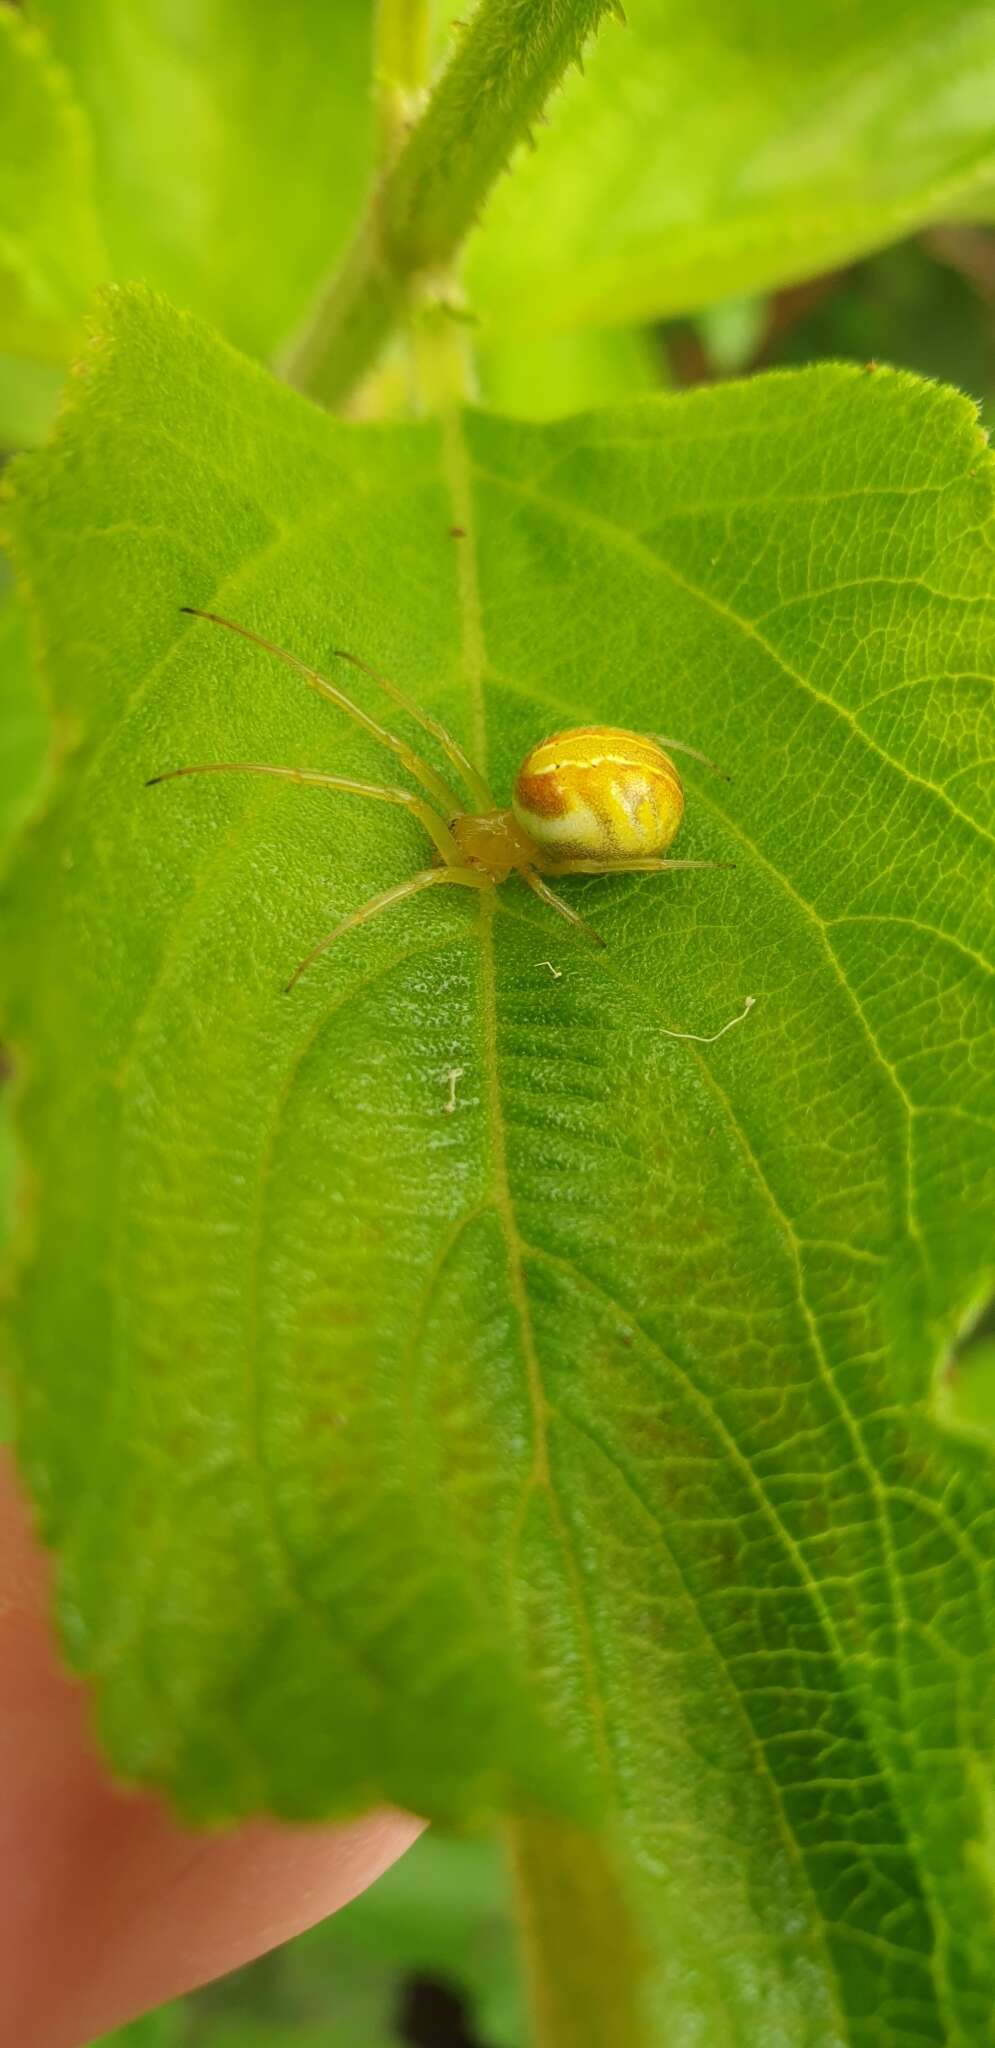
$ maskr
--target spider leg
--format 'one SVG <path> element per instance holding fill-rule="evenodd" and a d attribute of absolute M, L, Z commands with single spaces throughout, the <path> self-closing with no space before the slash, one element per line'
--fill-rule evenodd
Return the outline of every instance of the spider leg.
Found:
<path fill-rule="evenodd" d="M 599 935 L 575 910 L 544 883 L 533 868 L 525 868 L 520 871 L 526 883 L 539 898 L 582 932 L 587 938 L 600 947 L 604 947 L 606 942 Z"/>
<path fill-rule="evenodd" d="M 447 818 L 457 815 L 464 808 L 461 800 L 442 778 L 412 747 L 374 719 L 327 678 L 296 656 L 243 625 L 220 615 L 196 607 L 182 606 L 180 611 L 224 627 L 264 650 L 302 675 L 308 685 L 342 710 L 384 747 L 391 751 L 423 786 Z"/>
<path fill-rule="evenodd" d="M 663 748 L 681 752 L 703 764 L 726 781 L 731 782 L 733 778 L 705 755 L 687 744 L 660 734 L 653 734 L 652 738 Z"/>
<path fill-rule="evenodd" d="M 544 872 L 558 876 L 574 874 L 611 874 L 693 869 L 733 869 L 736 864 L 731 862 L 657 858 L 619 860 L 606 863 L 602 860 L 577 858 L 544 864 Z"/>
<path fill-rule="evenodd" d="M 443 724 L 431 714 L 424 711 L 401 690 L 399 686 L 360 657 L 344 649 L 333 649 L 333 657 L 346 660 L 366 674 L 401 708 L 434 738 L 464 779 L 478 808 L 486 812 L 498 808 L 486 780 L 474 766 L 460 745 Z"/>
<path fill-rule="evenodd" d="M 173 769 L 149 778 L 146 787 L 189 775 L 205 773 L 242 773 L 274 776 L 298 783 L 316 785 L 379 800 L 405 808 L 417 818 L 433 842 L 447 867 L 459 865 L 462 857 L 446 823 L 430 805 L 412 791 L 364 782 L 355 779 L 282 766 L 250 762 L 196 764 Z"/>
<path fill-rule="evenodd" d="M 285 993 L 289 993 L 307 969 L 337 940 L 353 928 L 368 921 L 381 912 L 427 888 L 440 884 L 453 884 L 482 889 L 495 886 L 481 870 L 464 867 L 441 867 L 424 870 L 374 897 L 351 913 L 317 944 L 296 969 L 285 987 Z"/>

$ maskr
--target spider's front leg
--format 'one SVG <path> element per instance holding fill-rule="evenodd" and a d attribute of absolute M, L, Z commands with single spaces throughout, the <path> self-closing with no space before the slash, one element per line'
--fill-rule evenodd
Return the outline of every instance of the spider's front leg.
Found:
<path fill-rule="evenodd" d="M 339 923 L 308 955 L 285 986 L 288 993 L 308 966 L 341 936 L 379 913 L 428 887 L 442 883 L 478 888 L 493 887 L 491 877 L 468 866 L 448 825 L 427 801 L 409 790 L 362 782 L 355 779 L 273 764 L 238 762 L 195 764 L 170 770 L 150 778 L 148 786 L 195 774 L 240 773 L 270 776 L 362 796 L 404 808 L 419 820 L 435 847 L 439 865 L 422 871 L 374 897 Z"/>
<path fill-rule="evenodd" d="M 450 884 L 486 890 L 495 886 L 490 878 L 479 870 L 449 865 L 441 865 L 420 872 L 374 897 L 351 913 L 317 944 L 300 964 L 285 986 L 285 993 L 289 993 L 309 966 L 348 931 L 370 920 L 381 912 L 434 885 Z"/>
<path fill-rule="evenodd" d="M 357 779 L 263 763 L 237 762 L 197 764 L 172 769 L 149 778 L 146 787 L 191 775 L 209 773 L 240 773 L 271 776 L 296 782 L 329 788 L 396 805 L 406 809 L 417 818 L 433 842 L 443 862 L 448 866 L 460 865 L 462 860 L 459 848 L 444 819 L 422 798 L 403 788 L 362 782 Z"/>

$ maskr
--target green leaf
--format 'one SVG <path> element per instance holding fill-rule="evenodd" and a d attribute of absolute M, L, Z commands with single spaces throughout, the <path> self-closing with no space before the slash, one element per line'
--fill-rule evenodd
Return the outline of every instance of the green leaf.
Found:
<path fill-rule="evenodd" d="M 444 427 L 348 429 L 300 403 L 197 329 L 140 296 L 115 297 L 52 449 L 17 463 L 10 528 L 56 702 L 78 741 L 56 800 L 13 875 L 1 942 L 12 1042 L 31 1059 L 20 1130 L 37 1178 L 35 1246 L 18 1307 L 21 1454 L 60 1558 L 60 1620 L 73 1659 L 96 1682 L 104 1737 L 119 1770 L 165 1786 L 191 1810 L 320 1813 L 387 1797 L 427 1813 L 608 1804 L 659 1969 L 660 2039 L 881 2046 L 987 2039 L 995 1989 L 991 1947 L 992 1461 L 984 1443 L 945 1432 L 932 1411 L 934 1372 L 992 1271 L 992 464 L 968 402 L 907 376 L 823 367 L 538 428 L 471 414 Z M 730 784 L 689 762 L 684 857 L 737 861 L 736 872 L 580 879 L 563 886 L 608 942 L 598 955 L 512 881 L 492 899 L 436 890 L 343 939 L 286 998 L 286 975 L 341 915 L 425 862 L 416 826 L 387 807 L 247 777 L 142 785 L 176 764 L 248 758 L 392 778 L 372 742 L 257 649 L 177 612 L 180 604 L 216 606 L 329 669 L 344 645 L 393 674 L 485 763 L 503 800 L 523 750 L 549 728 L 594 720 L 677 734 L 724 764 Z M 556 1948 L 556 1857 L 526 1878 Z M 752 1013 L 713 1044 L 666 1034 L 718 1032 L 754 996 Z"/>
<path fill-rule="evenodd" d="M 995 1336 L 981 1342 L 953 1369 L 947 1395 L 947 1417 L 956 1425 L 980 1429 L 995 1439 Z"/>
<path fill-rule="evenodd" d="M 2 870 L 8 843 L 37 802 L 43 779 L 49 743 L 49 720 L 31 658 L 26 613 L 11 591 L 0 590 L 0 866 Z"/>
<path fill-rule="evenodd" d="M 92 2048 L 189 2048 L 189 2029 L 187 2025 L 187 2006 L 185 2001 L 176 2001 L 99 2038 Z"/>
<path fill-rule="evenodd" d="M 191 2031 L 190 2013 L 196 2013 L 196 2004 L 184 2001 L 159 2010 L 103 2037 L 91 2048 L 193 2048 L 203 2043 L 205 2048 L 398 2048 L 398 2037 L 389 2031 L 373 2032 L 364 2017 L 355 2028 L 347 2021 L 345 2025 L 323 2020 L 314 2024 L 260 2020 L 251 2015 L 213 2023 L 207 2036 Z"/>
<path fill-rule="evenodd" d="M 49 741 L 48 720 L 31 661 L 25 617 L 11 590 L 5 587 L 6 565 L 0 557 L 0 874 L 14 834 L 29 816 L 42 791 Z M 10 1119 L 11 1063 L 0 1034 L 0 1299 L 3 1293 L 4 1259 L 16 1225 L 17 1153 Z M 7 1374 L 10 1362 L 10 1335 L 8 1326 L 0 1323 L 0 1442 L 7 1442 L 10 1432 Z"/>
<path fill-rule="evenodd" d="M 0 347 L 63 359 L 75 346 L 83 307 L 97 278 L 146 278 L 215 322 L 241 346 L 265 356 L 304 316 L 319 280 L 346 238 L 366 183 L 370 156 L 370 0 L 289 0 L 278 8 L 242 5 L 240 0 L 199 0 L 195 8 L 178 9 L 159 0 L 46 0 L 38 8 L 58 69 L 37 32 L 0 15 L 18 69 L 7 81 L 0 71 L 0 180 L 16 178 L 17 259 L 38 297 L 46 280 L 58 314 L 40 336 L 24 317 L 14 329 L 0 325 Z M 92 136 L 95 203 L 108 255 L 96 253 L 86 134 Z"/>
<path fill-rule="evenodd" d="M 54 422 L 59 392 L 63 381 L 62 371 L 49 364 L 11 355 L 0 355 L 0 451 L 7 452 L 38 445 L 46 439 Z"/>
<path fill-rule="evenodd" d="M 106 269 L 93 197 L 88 135 L 65 74 L 51 59 L 42 36 L 12 6 L 0 5 L 0 351 L 56 363 L 66 359 L 76 344 L 80 308 Z"/>
<path fill-rule="evenodd" d="M 249 2019 L 227 2023 L 214 2028 L 210 2036 L 210 2048 L 398 2048 L 398 2037 L 389 2032 L 373 2035 L 364 2021 L 357 2030 L 350 2025 L 329 2027 L 326 2021 L 311 2025 L 257 2023 Z"/>
<path fill-rule="evenodd" d="M 574 78 L 550 110 L 551 130 L 495 194 L 482 230 L 468 252 L 468 278 L 474 302 L 502 335 L 529 335 L 611 320 L 626 324 L 802 278 L 898 237 L 921 222 L 969 212 L 995 173 L 991 112 L 995 81 L 995 15 L 977 0 L 877 0 L 862 6 L 824 0 L 789 8 L 774 0 L 631 0 L 628 34 L 605 32 L 592 52 L 587 78 Z"/>

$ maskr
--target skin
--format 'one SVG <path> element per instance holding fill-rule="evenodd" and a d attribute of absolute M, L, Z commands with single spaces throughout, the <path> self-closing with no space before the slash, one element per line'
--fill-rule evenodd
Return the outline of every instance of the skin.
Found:
<path fill-rule="evenodd" d="M 50 1564 L 33 1537 L 30 1516 L 9 1465 L 0 1452 L 0 1837 L 0 2040 L 26 2048 L 77 2048 L 137 2014 L 246 1962 L 334 1912 L 373 1882 L 417 1837 L 420 1821 L 384 1811 L 347 1825 L 296 1827 L 257 1823 L 212 1836 L 183 1828 L 154 1797 L 123 1790 L 105 1772 L 89 1729 L 86 1694 L 62 1669 L 48 1619 Z"/>

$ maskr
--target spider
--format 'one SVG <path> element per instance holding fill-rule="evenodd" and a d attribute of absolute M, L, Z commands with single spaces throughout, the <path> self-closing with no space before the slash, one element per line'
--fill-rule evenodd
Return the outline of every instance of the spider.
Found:
<path fill-rule="evenodd" d="M 517 872 L 536 895 L 596 945 L 605 945 L 599 934 L 541 877 L 727 867 L 734 863 L 661 858 L 677 833 L 685 807 L 682 782 L 665 748 L 686 753 L 721 775 L 704 754 L 670 738 L 642 736 L 609 726 L 588 726 L 557 733 L 528 751 L 515 778 L 510 809 L 499 808 L 485 780 L 450 733 L 361 657 L 338 648 L 333 655 L 365 673 L 438 744 L 469 790 L 474 807 L 464 810 L 462 799 L 416 750 L 373 718 L 316 669 L 244 625 L 206 610 L 184 605 L 181 611 L 232 631 L 291 667 L 398 759 L 431 800 L 407 788 L 259 762 L 212 762 L 174 768 L 149 778 L 146 787 L 197 773 L 242 773 L 274 776 L 402 806 L 421 823 L 435 850 L 434 863 L 375 896 L 345 917 L 302 961 L 285 987 L 288 993 L 317 958 L 347 932 L 418 892 L 443 883 L 487 891 Z"/>

